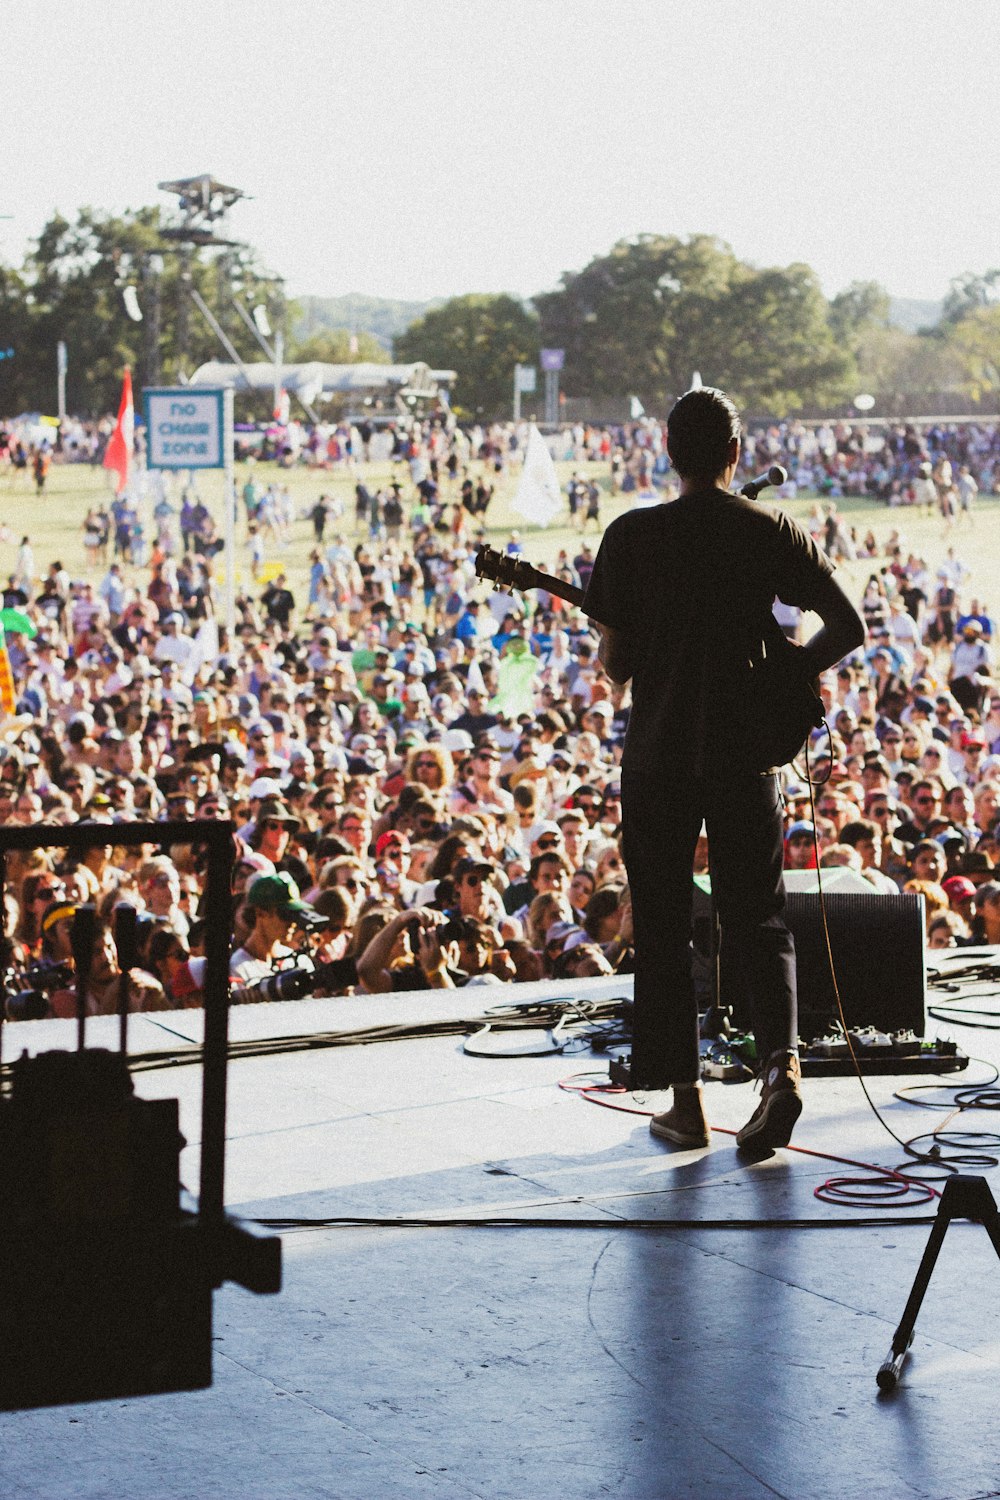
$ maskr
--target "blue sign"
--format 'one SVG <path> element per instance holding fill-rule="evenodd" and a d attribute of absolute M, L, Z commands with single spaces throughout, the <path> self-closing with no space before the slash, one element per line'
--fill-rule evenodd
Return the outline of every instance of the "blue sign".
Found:
<path fill-rule="evenodd" d="M 565 350 L 552 348 L 546 349 L 542 348 L 540 352 L 540 360 L 543 371 L 550 372 L 557 372 L 562 370 L 564 366 Z"/>
<path fill-rule="evenodd" d="M 224 468 L 226 464 L 227 440 L 223 390 L 187 386 L 175 388 L 146 388 L 143 393 L 147 438 L 147 467 L 162 469 Z"/>

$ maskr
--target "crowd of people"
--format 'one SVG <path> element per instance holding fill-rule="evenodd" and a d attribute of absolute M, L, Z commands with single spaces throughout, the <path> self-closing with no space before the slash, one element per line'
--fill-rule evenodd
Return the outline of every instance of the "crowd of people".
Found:
<path fill-rule="evenodd" d="M 379 488 L 366 467 L 374 434 L 344 439 L 356 482 L 355 516 L 324 494 L 295 516 L 278 470 L 254 469 L 241 490 L 241 546 L 301 529 L 314 541 L 306 593 L 298 595 L 281 571 L 239 596 L 235 639 L 220 629 L 211 516 L 190 487 L 176 498 L 164 483 L 90 512 L 84 522 L 85 574 L 76 578 L 58 559 L 39 567 L 26 535 L 2 602 L 28 622 L 6 633 L 17 711 L 0 726 L 0 824 L 107 825 L 107 840 L 79 858 L 48 851 L 6 855 L 7 1014 L 16 1018 L 73 1013 L 71 930 L 79 906 L 94 906 L 99 926 L 87 1004 L 97 1013 L 116 1006 L 115 913 L 128 906 L 139 912 L 140 954 L 130 988 L 137 1009 L 201 1004 L 206 922 L 203 863 L 197 847 L 120 849 L 113 835 L 117 821 L 230 818 L 236 828 L 234 1001 L 613 974 L 632 968 L 631 905 L 620 848 L 620 759 L 631 699 L 598 662 L 598 635 L 586 618 L 554 594 L 484 596 L 473 569 L 491 487 L 511 459 L 513 428 L 468 431 L 441 422 L 395 435 L 393 481 Z M 1000 940 L 1000 685 L 995 666 L 996 625 L 953 547 L 941 569 L 930 570 L 897 530 L 886 541 L 848 536 L 827 503 L 813 531 L 831 557 L 850 545 L 873 560 L 862 604 L 869 641 L 820 681 L 827 722 L 810 748 L 814 803 L 799 765 L 784 769 L 788 867 L 849 866 L 878 891 L 918 890 L 925 896 L 930 947 Z M 556 562 L 560 576 L 585 588 L 597 550 L 584 535 L 595 463 L 609 464 L 610 486 L 644 503 L 647 486 L 664 475 L 657 424 L 636 423 L 618 431 L 567 430 L 554 445 L 583 471 L 566 503 L 581 536 Z M 1000 439 L 992 429 L 967 427 L 908 435 L 903 428 L 863 465 L 968 467 L 988 494 Z M 804 431 L 792 425 L 749 434 L 745 470 L 776 460 L 816 467 L 852 464 L 861 452 L 852 428 Z M 788 635 L 801 628 L 794 609 L 777 613 Z M 505 545 L 517 555 L 525 543 L 513 532 Z M 695 873 L 709 858 L 701 841 Z"/>

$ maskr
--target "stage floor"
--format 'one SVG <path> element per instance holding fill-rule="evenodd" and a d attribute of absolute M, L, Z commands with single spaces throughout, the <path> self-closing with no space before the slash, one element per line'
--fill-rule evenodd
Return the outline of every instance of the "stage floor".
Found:
<path fill-rule="evenodd" d="M 857 1220 L 887 1211 L 825 1206 L 813 1190 L 841 1167 L 818 1156 L 785 1150 L 756 1165 L 738 1160 L 731 1135 L 756 1103 L 751 1085 L 708 1084 L 707 1109 L 717 1131 L 708 1150 L 682 1151 L 651 1139 L 645 1115 L 600 1107 L 558 1087 L 560 1080 L 605 1065 L 589 1053 L 500 1059 L 465 1056 L 457 1036 L 234 1060 L 229 1068 L 228 1206 L 246 1217 L 513 1215 L 565 1221 L 565 1226 L 299 1229 L 284 1232 L 285 1291 L 269 1298 L 227 1285 L 215 1300 L 215 1385 L 204 1392 L 1 1415 L 0 1496 L 44 1500 L 279 1500 L 435 1497 L 679 1497 L 966 1500 L 1000 1493 L 1000 1437 L 989 1392 L 1000 1374 L 1000 1264 L 983 1227 L 962 1222 L 949 1230 L 897 1393 L 882 1398 L 874 1384 L 928 1238 L 927 1206 L 899 1209 L 888 1226 L 860 1227 Z M 233 1010 L 234 1040 L 477 1013 L 513 992 L 477 988 L 455 993 L 307 1002 Z M 856 1078 L 810 1080 L 795 1146 L 890 1166 L 902 1155 L 869 1110 Z M 181 1098 L 185 1179 L 195 1189 L 200 1069 L 183 1067 L 135 1076 L 139 1094 Z M 136 1052 L 199 1041 L 200 1012 L 134 1017 L 130 1044 Z M 943 1117 L 892 1099 L 896 1079 L 874 1077 L 868 1089 L 894 1130 L 908 1139 Z M 4 1052 L 73 1044 L 70 1023 L 48 1022 L 5 1028 Z M 1000 1060 L 999 1034 L 928 1023 L 978 1058 Z M 91 1023 L 90 1045 L 114 1045 L 115 1021 Z M 993 1070 L 975 1063 L 950 1082 L 986 1081 Z M 586 983 L 590 995 L 623 994 L 621 981 Z M 717 1221 L 780 1221 L 773 1228 L 707 1227 Z M 962 1126 L 992 1130 L 996 1115 L 977 1110 Z M 691 1221 L 686 1227 L 628 1228 L 635 1220 Z M 566 994 L 566 986 L 529 986 L 515 996 Z M 792 1228 L 781 1220 L 822 1219 L 830 1228 Z M 640 1110 L 662 1104 L 662 1096 L 624 1100 Z"/>

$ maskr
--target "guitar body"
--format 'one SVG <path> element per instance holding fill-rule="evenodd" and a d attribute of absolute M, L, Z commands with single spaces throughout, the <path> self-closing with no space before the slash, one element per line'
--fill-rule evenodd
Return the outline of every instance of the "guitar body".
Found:
<path fill-rule="evenodd" d="M 824 722 L 823 705 L 803 671 L 798 648 L 789 642 L 772 617 L 758 657 L 749 667 L 744 715 L 748 726 L 754 764 L 762 772 L 788 763 L 800 752 L 810 731 Z M 583 603 L 584 591 L 533 567 L 524 561 L 483 545 L 476 553 L 475 570 L 477 577 L 521 591 L 538 587 L 578 606 Z"/>
<path fill-rule="evenodd" d="M 811 731 L 824 723 L 824 707 L 810 680 L 803 674 L 800 649 L 788 640 L 775 621 L 773 630 L 768 630 L 760 659 L 750 664 L 747 711 L 755 767 L 762 772 L 777 768 L 791 761 L 798 755 Z"/>

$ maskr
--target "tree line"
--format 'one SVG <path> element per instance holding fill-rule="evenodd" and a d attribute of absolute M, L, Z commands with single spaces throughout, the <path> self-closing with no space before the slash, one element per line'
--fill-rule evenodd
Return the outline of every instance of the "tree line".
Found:
<path fill-rule="evenodd" d="M 914 334 L 890 326 L 888 293 L 875 282 L 857 282 L 828 301 L 813 270 L 806 264 L 761 268 L 742 261 L 717 237 L 644 234 L 617 244 L 527 303 L 512 296 L 471 294 L 452 298 L 416 320 L 394 341 L 394 358 L 457 371 L 452 403 L 463 416 L 486 418 L 510 416 L 514 365 L 537 365 L 542 347 L 566 351 L 560 387 L 566 395 L 613 401 L 636 395 L 649 412 L 664 412 L 698 369 L 707 383 L 723 385 L 748 412 L 779 417 L 810 409 L 835 410 L 864 390 L 874 395 L 880 415 L 906 410 L 922 397 L 949 391 L 968 406 L 996 413 L 1000 394 L 1000 269 L 955 278 L 938 325 Z M 20 268 L 0 265 L 0 352 L 14 354 L 0 361 L 0 411 L 55 410 L 57 344 L 67 344 L 67 409 L 88 416 L 115 409 L 123 365 L 131 364 L 138 384 L 178 383 L 203 361 L 227 357 L 191 294 L 196 291 L 243 360 L 264 358 L 235 304 L 266 306 L 272 327 L 284 329 L 286 360 L 383 361 L 389 356 L 376 338 L 364 330 L 328 329 L 295 339 L 296 306 L 286 300 L 281 281 L 263 271 L 251 247 L 228 246 L 192 251 L 165 240 L 158 207 L 111 216 L 84 207 L 73 222 L 54 214 Z"/>

